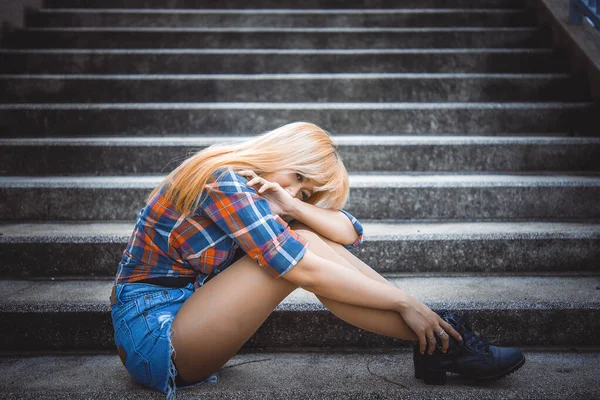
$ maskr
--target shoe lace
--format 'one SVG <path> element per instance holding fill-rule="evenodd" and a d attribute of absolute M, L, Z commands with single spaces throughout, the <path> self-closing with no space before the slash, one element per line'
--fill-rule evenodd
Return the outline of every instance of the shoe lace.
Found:
<path fill-rule="evenodd" d="M 461 335 L 465 344 L 470 347 L 474 348 L 479 352 L 482 348 L 486 354 L 489 353 L 490 342 L 485 338 L 481 337 L 479 332 L 473 330 L 470 323 L 470 313 L 466 312 L 461 316 L 458 316 L 442 309 L 442 318 L 452 325 Z"/>

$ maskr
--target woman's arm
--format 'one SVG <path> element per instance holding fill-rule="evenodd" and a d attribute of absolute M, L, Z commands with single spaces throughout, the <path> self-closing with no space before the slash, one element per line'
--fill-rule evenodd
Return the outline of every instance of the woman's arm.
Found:
<path fill-rule="evenodd" d="M 312 252 L 309 248 L 295 266 L 280 276 L 296 284 L 307 290 L 331 299 L 350 304 L 384 310 L 389 310 L 400 312 L 411 306 L 410 297 L 403 289 L 368 278 L 356 269 L 347 268 L 337 263 L 322 257 Z"/>
<path fill-rule="evenodd" d="M 321 208 L 294 198 L 293 205 L 289 210 L 289 216 L 298 221 L 303 223 L 319 234 L 335 242 L 345 245 L 353 244 L 358 238 L 358 234 L 349 218 L 340 211 Z"/>
<path fill-rule="evenodd" d="M 421 354 L 425 351 L 428 342 L 426 338 L 434 336 L 442 328 L 457 340 L 462 340 L 459 334 L 445 321 L 427 307 L 401 289 L 393 285 L 368 278 L 356 269 L 350 269 L 322 257 L 307 249 L 304 255 L 295 266 L 281 276 L 311 292 L 327 298 L 349 304 L 377 309 L 394 311 L 400 314 L 405 322 L 414 331 L 414 336 L 405 338 L 411 340 L 419 339 Z M 434 351 L 434 342 L 429 341 L 429 355 Z"/>

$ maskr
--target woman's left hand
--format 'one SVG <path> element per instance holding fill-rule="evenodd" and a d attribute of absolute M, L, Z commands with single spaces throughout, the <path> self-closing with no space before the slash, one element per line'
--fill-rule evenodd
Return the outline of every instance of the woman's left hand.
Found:
<path fill-rule="evenodd" d="M 294 206 L 296 199 L 276 182 L 272 182 L 260 177 L 253 170 L 243 170 L 235 172 L 240 175 L 246 177 L 248 180 L 246 187 L 253 187 L 257 193 L 267 201 L 273 213 L 281 216 L 285 215 L 289 215 Z"/>
<path fill-rule="evenodd" d="M 444 332 L 441 336 L 436 333 L 436 340 L 442 340 L 442 352 L 445 353 L 447 352 L 449 345 L 449 336 L 453 336 L 456 341 L 462 341 L 461 335 L 449 324 L 445 321 L 436 313 L 429 308 L 429 307 L 412 296 L 408 296 L 409 298 L 409 303 L 425 316 L 430 316 L 435 319 Z"/>

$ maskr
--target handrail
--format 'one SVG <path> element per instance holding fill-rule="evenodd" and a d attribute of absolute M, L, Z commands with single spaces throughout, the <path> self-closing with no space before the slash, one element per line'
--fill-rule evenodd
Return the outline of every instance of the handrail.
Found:
<path fill-rule="evenodd" d="M 592 22 L 596 29 L 600 30 L 600 10 L 597 5 L 597 0 L 570 0 L 569 7 L 569 18 L 571 23 L 577 25 L 581 24 L 584 15 L 586 17 Z"/>

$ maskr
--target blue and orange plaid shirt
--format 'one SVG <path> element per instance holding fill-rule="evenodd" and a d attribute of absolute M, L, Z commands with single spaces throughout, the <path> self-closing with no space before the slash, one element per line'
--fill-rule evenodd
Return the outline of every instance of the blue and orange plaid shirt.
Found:
<path fill-rule="evenodd" d="M 196 212 L 189 216 L 181 215 L 163 196 L 164 186 L 139 213 L 134 229 L 117 270 L 115 284 L 129 283 L 152 278 L 187 277 L 194 278 L 196 288 L 202 285 L 208 277 L 222 271 L 235 261 L 235 256 L 246 253 L 271 275 L 277 278 L 291 269 L 303 257 L 308 245 L 307 241 L 293 231 L 281 217 L 272 213 L 267 201 L 246 185 L 247 179 L 230 170 L 216 180 L 219 170 L 205 185 L 205 193 Z M 357 219 L 344 210 L 339 210 L 350 218 L 359 238 L 345 248 L 357 248 L 363 241 L 363 227 Z"/>

